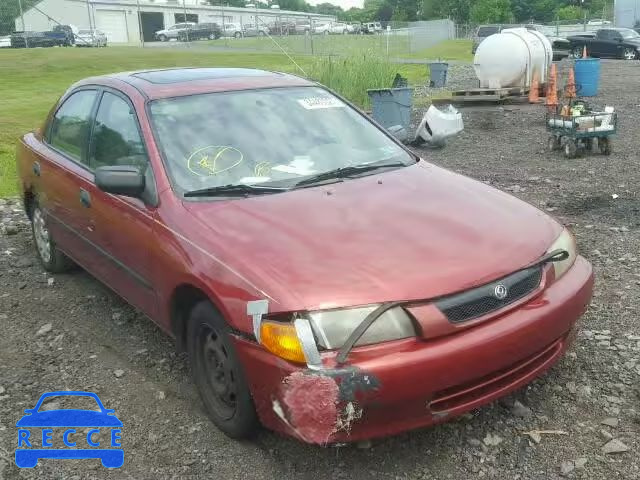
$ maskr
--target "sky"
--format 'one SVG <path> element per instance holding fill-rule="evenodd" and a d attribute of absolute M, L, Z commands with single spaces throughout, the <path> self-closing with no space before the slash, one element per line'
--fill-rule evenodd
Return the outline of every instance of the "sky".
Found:
<path fill-rule="evenodd" d="M 316 5 L 320 3 L 329 3 L 340 6 L 345 10 L 347 10 L 352 7 L 357 7 L 361 8 L 363 6 L 364 0 L 307 0 L 307 4 L 308 3 L 312 5 Z"/>

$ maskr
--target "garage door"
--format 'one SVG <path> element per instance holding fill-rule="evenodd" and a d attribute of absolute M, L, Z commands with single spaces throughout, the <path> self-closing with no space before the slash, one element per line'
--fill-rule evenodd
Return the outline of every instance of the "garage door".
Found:
<path fill-rule="evenodd" d="M 107 37 L 109 43 L 128 43 L 127 25 L 125 16 L 125 12 L 121 11 L 100 10 L 96 10 L 96 28 L 104 32 Z"/>

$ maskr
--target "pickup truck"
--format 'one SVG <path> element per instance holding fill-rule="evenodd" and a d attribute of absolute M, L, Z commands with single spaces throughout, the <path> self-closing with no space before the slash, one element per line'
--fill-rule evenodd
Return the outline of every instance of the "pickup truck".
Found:
<path fill-rule="evenodd" d="M 572 36 L 567 38 L 571 46 L 571 55 L 575 58 L 582 58 L 584 49 L 586 45 L 588 56 L 595 57 L 618 58 L 629 60 L 640 58 L 640 34 L 633 30 L 628 28 L 604 28 L 598 30 L 593 38 L 589 38 L 582 36 Z"/>
<path fill-rule="evenodd" d="M 25 48 L 63 46 L 73 46 L 75 42 L 75 36 L 71 28 L 67 25 L 55 25 L 51 31 L 38 32 L 28 31 L 16 32 L 11 35 L 11 47 L 16 48 Z"/>

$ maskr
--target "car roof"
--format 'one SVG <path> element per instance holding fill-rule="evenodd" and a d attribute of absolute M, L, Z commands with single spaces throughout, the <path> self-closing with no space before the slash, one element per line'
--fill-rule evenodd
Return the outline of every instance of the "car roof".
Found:
<path fill-rule="evenodd" d="M 239 68 L 178 68 L 125 72 L 85 79 L 74 86 L 97 84 L 118 88 L 121 81 L 132 86 L 148 99 L 155 99 L 206 93 L 247 90 L 263 88 L 275 88 L 317 85 L 315 83 L 294 75 L 255 69 Z"/>

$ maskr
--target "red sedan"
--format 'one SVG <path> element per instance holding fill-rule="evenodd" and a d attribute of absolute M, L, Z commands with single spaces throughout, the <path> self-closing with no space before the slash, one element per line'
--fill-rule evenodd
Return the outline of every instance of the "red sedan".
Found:
<path fill-rule="evenodd" d="M 60 272 L 77 263 L 163 327 L 189 353 L 194 379 L 210 417 L 219 428 L 232 437 L 248 437 L 260 424 L 310 443 L 344 442 L 389 435 L 446 421 L 523 386 L 553 365 L 564 354 L 574 335 L 576 323 L 590 301 L 593 285 L 592 266 L 577 253 L 573 236 L 557 222 L 530 205 L 486 185 L 435 166 L 415 156 L 361 112 L 315 83 L 291 75 L 244 69 L 175 69 L 118 74 L 87 79 L 72 86 L 54 107 L 40 130 L 24 136 L 17 151 L 24 205 L 31 220 L 38 254 L 46 270 Z"/>

